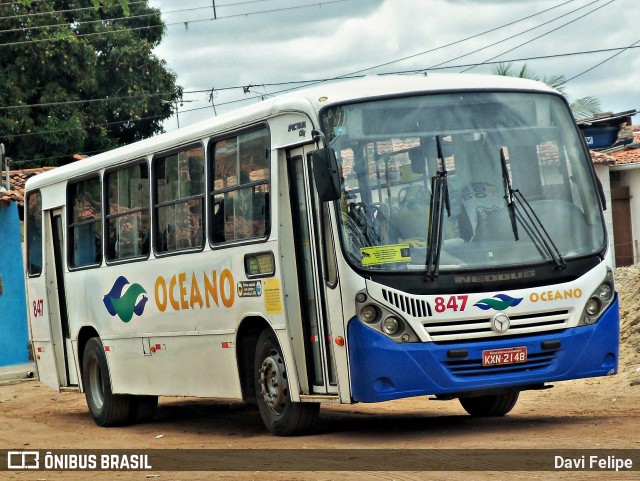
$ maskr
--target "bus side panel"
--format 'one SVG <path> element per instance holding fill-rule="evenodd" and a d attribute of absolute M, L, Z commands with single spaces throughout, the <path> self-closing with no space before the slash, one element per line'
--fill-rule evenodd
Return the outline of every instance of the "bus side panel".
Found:
<path fill-rule="evenodd" d="M 114 392 L 141 395 L 187 396 L 214 397 L 229 399 L 242 399 L 238 370 L 227 368 L 236 364 L 235 358 L 236 352 L 232 345 L 233 334 L 209 335 L 189 335 L 177 333 L 170 336 L 159 336 L 125 339 L 103 339 Z"/>

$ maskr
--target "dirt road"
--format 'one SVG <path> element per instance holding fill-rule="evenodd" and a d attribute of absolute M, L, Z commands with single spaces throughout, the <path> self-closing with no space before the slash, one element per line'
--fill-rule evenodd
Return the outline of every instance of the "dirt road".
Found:
<path fill-rule="evenodd" d="M 615 377 L 559 383 L 553 390 L 523 393 L 518 404 L 507 417 L 496 419 L 474 419 L 465 414 L 457 402 L 441 402 L 418 398 L 373 405 L 322 406 L 320 425 L 313 435 L 280 439 L 267 433 L 256 410 L 243 405 L 182 398 L 162 398 L 156 419 L 150 423 L 120 428 L 99 428 L 91 421 L 82 393 L 55 393 L 37 381 L 0 384 L 0 449 L 166 449 L 171 448 L 260 449 L 348 449 L 419 448 L 423 449 L 538 448 L 640 449 L 640 386 L 630 386 L 631 371 Z M 319 480 L 344 478 L 365 479 L 496 479 L 495 474 L 488 472 L 460 473 L 370 472 L 362 473 L 312 472 L 262 473 L 241 471 L 210 474 L 203 472 L 157 472 L 158 479 L 312 479 Z M 131 472 L 92 473 L 0 472 L 0 478 L 21 480 L 88 479 L 151 479 L 149 473 Z M 635 479 L 636 473 L 581 473 L 559 472 L 547 473 L 547 479 Z M 535 479 L 536 473 L 516 472 L 508 474 L 511 479 Z"/>
<path fill-rule="evenodd" d="M 507 449 L 520 448 L 543 449 L 640 449 L 640 308 L 640 267 L 619 271 L 618 287 L 621 296 L 622 334 L 620 373 L 612 377 L 564 382 L 549 390 L 523 393 L 513 412 L 502 418 L 483 419 L 469 417 L 456 401 L 440 402 L 423 397 L 369 405 L 326 405 L 322 408 L 319 426 L 313 435 L 280 439 L 267 433 L 256 410 L 242 404 L 180 398 L 161 398 L 157 416 L 152 422 L 121 428 L 98 428 L 89 417 L 83 393 L 57 393 L 37 381 L 0 383 L 0 449 L 222 449 L 417 449 Z M 381 479 L 390 480 L 427 479 L 450 480 L 547 479 L 638 479 L 638 472 L 519 472 L 500 473 L 481 471 L 471 473 L 453 472 L 343 472 L 319 472 L 310 467 L 304 472 L 158 472 L 0 472 L 0 479 L 23 480 L 93 479 L 106 480 L 198 480 L 202 479 L 319 480 L 342 479 L 358 480 Z"/>

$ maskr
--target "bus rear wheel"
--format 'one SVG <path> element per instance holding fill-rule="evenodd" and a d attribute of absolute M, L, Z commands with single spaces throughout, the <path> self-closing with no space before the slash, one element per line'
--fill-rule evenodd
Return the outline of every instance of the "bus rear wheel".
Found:
<path fill-rule="evenodd" d="M 92 417 L 97 425 L 103 427 L 122 425 L 128 422 L 131 409 L 131 397 L 127 395 L 112 394 L 110 378 L 106 357 L 104 353 L 104 348 L 99 338 L 95 337 L 88 340 L 85 347 L 82 366 L 82 376 L 86 400 Z"/>
<path fill-rule="evenodd" d="M 254 376 L 257 402 L 261 416 L 267 428 L 272 434 L 280 436 L 288 436 L 309 431 L 317 419 L 319 411 L 319 403 L 299 403 L 291 401 L 288 382 L 288 378 L 280 347 L 274 334 L 269 330 L 264 330 L 257 341 L 254 369 Z"/>
<path fill-rule="evenodd" d="M 480 417 L 489 417 L 504 416 L 514 408 L 519 396 L 519 391 L 516 390 L 501 394 L 458 398 L 461 405 L 470 415 Z"/>

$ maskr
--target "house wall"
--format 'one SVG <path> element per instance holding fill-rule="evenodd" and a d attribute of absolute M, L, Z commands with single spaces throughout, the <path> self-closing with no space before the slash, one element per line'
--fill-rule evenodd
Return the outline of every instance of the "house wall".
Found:
<path fill-rule="evenodd" d="M 22 258 L 21 235 L 20 223 L 17 203 L 11 202 L 7 203 L 0 203 L 0 276 L 2 280 L 2 292 L 0 296 L 0 367 L 28 363 L 28 331 L 24 274 Z"/>
<path fill-rule="evenodd" d="M 607 208 L 604 212 L 604 216 L 610 245 L 614 247 L 615 243 L 613 225 L 611 190 L 611 183 L 609 166 L 603 165 L 595 165 L 595 172 L 601 183 L 605 194 Z M 615 257 L 613 247 L 610 252 L 612 264 L 615 262 Z"/>
<path fill-rule="evenodd" d="M 634 254 L 636 262 L 638 261 L 640 254 L 638 251 L 638 243 L 640 243 L 640 169 L 636 168 L 632 169 L 616 170 L 616 175 L 618 179 L 618 186 L 629 186 L 629 193 L 631 197 L 630 202 L 631 217 L 633 241 L 634 241 Z"/>

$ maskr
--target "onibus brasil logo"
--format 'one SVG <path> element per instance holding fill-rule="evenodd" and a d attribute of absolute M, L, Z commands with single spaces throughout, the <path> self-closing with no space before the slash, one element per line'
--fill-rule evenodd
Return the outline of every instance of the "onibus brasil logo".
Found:
<path fill-rule="evenodd" d="M 522 302 L 523 298 L 514 298 L 509 296 L 505 294 L 498 294 L 490 298 L 482 299 L 474 304 L 474 306 L 486 311 L 491 309 L 498 310 L 504 310 L 510 307 L 516 306 Z"/>
<path fill-rule="evenodd" d="M 127 323 L 132 319 L 133 315 L 141 316 L 144 310 L 148 297 L 143 295 L 138 302 L 138 297 L 142 294 L 146 294 L 145 290 L 141 285 L 136 283 L 132 284 L 123 276 L 119 276 L 108 294 L 104 296 L 103 301 L 108 312 L 113 316 L 118 316 L 123 322 Z M 130 286 L 123 293 L 123 289 L 128 285 Z"/>

